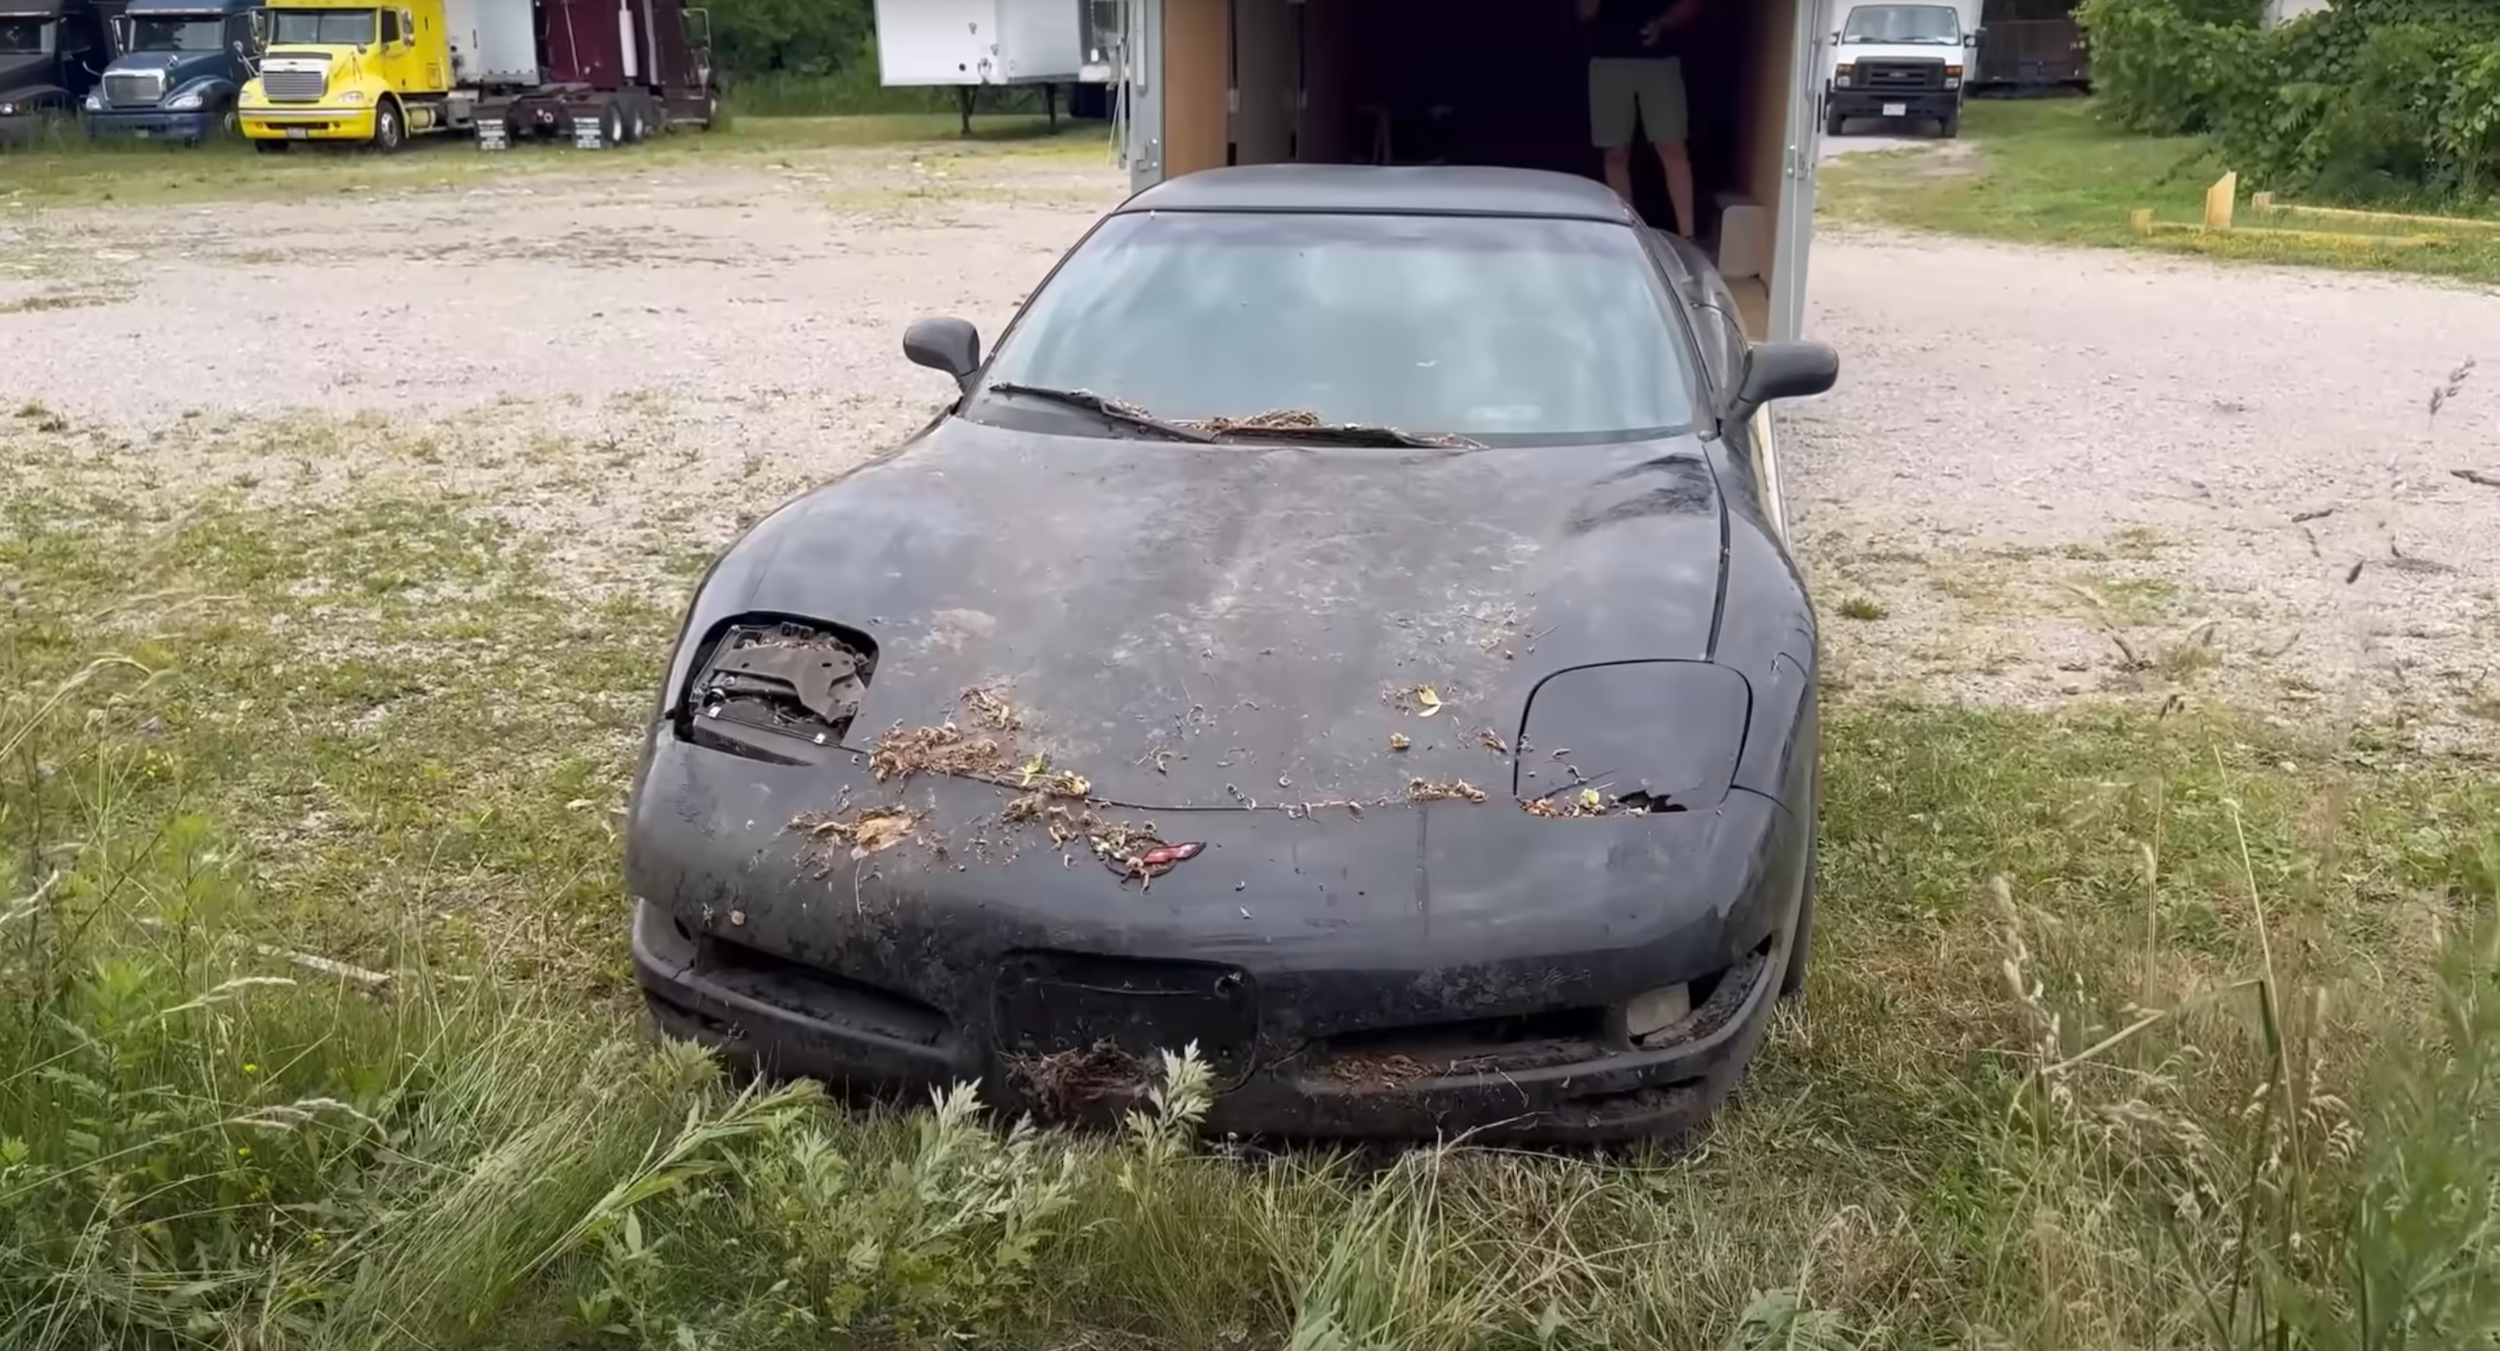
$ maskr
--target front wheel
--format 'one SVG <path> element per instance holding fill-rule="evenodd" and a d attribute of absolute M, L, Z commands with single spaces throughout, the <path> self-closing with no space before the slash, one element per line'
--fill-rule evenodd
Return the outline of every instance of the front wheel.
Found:
<path fill-rule="evenodd" d="M 1939 134 L 1942 139 L 1958 139 L 1959 111 L 1939 119 Z"/>
<path fill-rule="evenodd" d="M 261 139 L 253 141 L 254 148 L 258 153 L 266 155 L 283 154 L 289 149 L 289 143 L 283 140 L 271 140 Z"/>
<path fill-rule="evenodd" d="M 376 107 L 371 148 L 382 153 L 390 153 L 399 149 L 405 141 L 405 129 L 402 112 L 396 102 L 386 99 Z"/>
<path fill-rule="evenodd" d="M 1842 136 L 1845 119 L 1835 106 L 1828 110 L 1825 117 L 1824 128 L 1826 136 L 1836 138 Z"/>

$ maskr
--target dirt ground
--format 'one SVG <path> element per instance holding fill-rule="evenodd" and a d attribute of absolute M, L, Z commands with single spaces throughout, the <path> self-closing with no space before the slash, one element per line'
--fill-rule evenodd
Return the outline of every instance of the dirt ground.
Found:
<path fill-rule="evenodd" d="M 215 484 L 302 495 L 400 476 L 476 497 L 545 536 L 556 562 L 591 588 L 658 585 L 645 561 L 703 551 L 788 493 L 908 434 L 940 404 L 947 381 L 903 362 L 898 336 L 914 315 L 954 312 L 993 334 L 1062 248 L 1122 191 L 1117 171 L 1056 158 L 853 149 L 764 164 L 484 182 L 447 191 L 308 204 L 0 213 L 0 413 L 67 431 L 60 456 L 11 468 L 176 495 Z M 2490 744 L 2500 723 L 2500 493 L 2450 472 L 2500 473 L 2500 369 L 2471 373 L 2435 418 L 2430 397 L 2469 356 L 2500 363 L 2500 298 L 2474 291 L 2368 278 L 1856 233 L 1824 235 L 1813 256 L 1811 328 L 1844 353 L 1842 388 L 1788 416 L 1791 515 L 1825 615 L 1828 657 L 1842 685 L 2037 705 L 2100 695 L 2251 699 L 2287 721 L 2396 717 L 2433 744 Z"/>

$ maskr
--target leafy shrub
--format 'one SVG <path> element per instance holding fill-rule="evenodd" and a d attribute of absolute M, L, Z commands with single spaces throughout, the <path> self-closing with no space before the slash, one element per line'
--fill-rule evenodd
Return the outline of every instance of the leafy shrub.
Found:
<path fill-rule="evenodd" d="M 2250 185 L 2327 199 L 2475 204 L 2500 191 L 2500 7 L 2476 0 L 2341 0 L 2330 9 L 2268 30 L 2256 28 L 2233 9 L 2203 0 L 2085 0 L 2076 10 L 2091 42 L 2095 88 L 2124 126 L 2151 134 L 2209 134 Z"/>

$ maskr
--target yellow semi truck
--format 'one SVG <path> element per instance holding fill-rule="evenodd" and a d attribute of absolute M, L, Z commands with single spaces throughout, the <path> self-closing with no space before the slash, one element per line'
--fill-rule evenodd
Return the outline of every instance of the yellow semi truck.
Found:
<path fill-rule="evenodd" d="M 267 10 L 267 50 L 258 76 L 243 87 L 236 109 L 241 130 L 263 151 L 282 150 L 295 141 L 360 143 L 391 151 L 408 137 L 442 131 L 474 131 L 481 149 L 502 149 L 526 137 L 566 136 L 582 147 L 624 144 L 679 127 L 711 128 L 718 115 L 718 88 L 710 56 L 708 11 L 685 8 L 681 0 L 272 0 Z"/>
<path fill-rule="evenodd" d="M 262 151 L 282 150 L 295 141 L 357 142 L 394 150 L 410 135 L 442 130 L 454 124 L 451 103 L 456 80 L 442 0 L 285 0 L 266 9 L 268 42 L 258 77 L 243 85 L 237 104 L 239 128 Z"/>

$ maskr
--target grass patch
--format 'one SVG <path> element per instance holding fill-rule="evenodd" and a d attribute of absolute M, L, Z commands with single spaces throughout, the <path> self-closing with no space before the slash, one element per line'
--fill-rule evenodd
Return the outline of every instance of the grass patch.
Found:
<path fill-rule="evenodd" d="M 2384 226 L 2336 225 L 2366 237 L 2330 243 L 2257 235 L 2135 234 L 2127 224 L 2131 209 L 2151 206 L 2162 221 L 2200 220 L 2204 190 L 2227 168 L 2202 139 L 2132 136 L 2098 119 L 2090 99 L 1972 101 L 1965 112 L 1961 143 L 1864 153 L 1825 164 L 1818 170 L 1818 212 L 1831 220 L 1909 227 L 2033 243 L 2146 248 L 2243 260 L 2449 276 L 2500 282 L 2500 230 L 2465 231 L 2443 246 L 2405 247 L 2375 242 L 2372 236 L 2398 232 Z M 2251 218 L 2243 205 L 2240 224 L 2263 224 Z"/>
<path fill-rule="evenodd" d="M 0 499 L 0 1306 L 17 1346 L 159 1348 L 1028 1346 L 1389 1349 L 1764 1345 L 2118 1347 L 2470 1345 L 2500 1328 L 2500 962 L 2490 945 L 2500 788 L 2484 766 L 2306 743 L 2258 727 L 2102 710 L 2049 717 L 1836 699 L 1827 704 L 1820 941 L 1814 981 L 1701 1149 L 1595 1160 L 1433 1149 L 1375 1168 L 1334 1156 L 1242 1157 L 1192 1139 L 1200 1071 L 1168 1065 L 1164 1099 L 1116 1140 L 992 1130 L 966 1093 L 910 1119 L 832 1111 L 807 1090 L 740 1093 L 683 1052 L 645 1047 L 621 971 L 623 914 L 611 820 L 679 597 L 583 603 L 545 566 L 544 544 L 458 496 L 371 488 L 337 504 L 198 494 L 164 514 L 46 482 L 38 467 Z"/>
<path fill-rule="evenodd" d="M 1021 114 L 979 116 L 971 138 L 961 137 L 953 114 L 912 114 L 829 117 L 742 117 L 708 133 L 686 132 L 612 151 L 587 154 L 565 145 L 522 145 L 501 154 L 483 154 L 464 136 L 420 137 L 391 157 L 348 148 L 305 146 L 281 156 L 263 156 L 239 141 L 189 148 L 150 144 L 61 139 L 0 152 L 0 213 L 11 207 L 314 200 L 328 197 L 416 193 L 534 175 L 631 173 L 703 163 L 755 166 L 798 157 L 878 146 L 908 147 L 923 157 L 969 155 L 1037 156 L 1081 163 L 1108 154 L 1109 132 L 1102 124 L 1061 122 L 1054 132 L 1041 117 Z"/>

